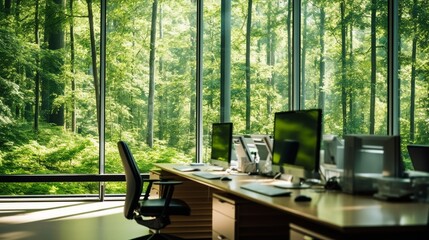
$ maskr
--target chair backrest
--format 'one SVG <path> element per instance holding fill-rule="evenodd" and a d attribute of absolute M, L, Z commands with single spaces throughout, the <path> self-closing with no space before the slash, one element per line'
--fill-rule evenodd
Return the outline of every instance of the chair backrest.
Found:
<path fill-rule="evenodd" d="M 123 166 L 125 171 L 126 183 L 126 195 L 124 209 L 124 216 L 128 219 L 133 219 L 134 211 L 136 209 L 139 207 L 139 201 L 142 191 L 143 183 L 140 172 L 132 154 L 126 143 L 123 141 L 118 141 L 118 148 Z"/>

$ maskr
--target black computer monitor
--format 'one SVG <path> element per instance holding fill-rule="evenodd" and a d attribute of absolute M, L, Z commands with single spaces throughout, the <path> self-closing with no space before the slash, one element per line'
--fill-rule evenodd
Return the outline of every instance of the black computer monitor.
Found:
<path fill-rule="evenodd" d="M 218 166 L 225 168 L 225 169 L 229 167 L 231 161 L 232 145 L 233 123 L 212 123 L 211 142 L 211 151 L 210 164 Z"/>
<path fill-rule="evenodd" d="M 410 144 L 406 146 L 408 147 L 407 148 L 414 170 L 417 171 L 429 172 L 429 145 Z"/>
<path fill-rule="evenodd" d="M 273 156 L 272 157 L 273 171 L 279 171 L 285 174 L 293 176 L 295 178 L 302 178 L 306 179 L 311 178 L 318 178 L 321 141 L 321 125 L 322 113 L 321 109 L 311 109 L 307 110 L 303 110 L 279 112 L 275 113 L 274 128 Z"/>

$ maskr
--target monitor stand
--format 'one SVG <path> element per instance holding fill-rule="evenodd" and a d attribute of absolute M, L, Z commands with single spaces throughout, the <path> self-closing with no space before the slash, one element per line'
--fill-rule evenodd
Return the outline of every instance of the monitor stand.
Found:
<path fill-rule="evenodd" d="M 303 179 L 301 175 L 304 175 L 302 169 L 298 168 L 298 172 L 301 174 L 295 176 L 295 175 L 284 173 L 282 173 L 279 180 L 275 180 L 271 185 L 279 188 L 290 189 L 301 189 L 310 188 L 311 186 L 301 181 Z"/>

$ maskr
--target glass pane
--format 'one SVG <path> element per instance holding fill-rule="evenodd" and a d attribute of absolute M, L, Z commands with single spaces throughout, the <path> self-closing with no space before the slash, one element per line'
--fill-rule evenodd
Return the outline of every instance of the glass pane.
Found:
<path fill-rule="evenodd" d="M 428 65 L 429 43 L 427 38 L 429 29 L 429 3 L 426 1 L 416 1 L 407 0 L 403 1 L 399 1 L 399 36 L 400 40 L 399 51 L 399 66 L 400 92 L 400 130 L 403 146 L 403 155 L 406 160 L 408 169 L 413 169 L 411 165 L 406 147 L 407 144 L 416 144 L 429 145 L 429 140 L 428 123 L 429 115 L 428 106 L 429 108 L 428 93 L 429 87 L 428 74 L 429 70 Z"/>
<path fill-rule="evenodd" d="M 351 1 L 344 5 L 344 1 L 303 1 L 301 18 L 302 22 L 302 52 L 301 56 L 302 62 L 302 103 L 304 108 L 322 108 L 324 112 L 324 133 L 342 136 L 346 134 L 387 134 L 387 54 L 386 49 L 387 45 L 387 1 L 377 1 L 377 5 L 373 6 L 370 0 Z"/>
<path fill-rule="evenodd" d="M 97 64 L 93 65 L 92 60 L 98 55 L 91 55 L 92 47 L 98 53 L 99 17 L 100 7 L 96 4 L 90 6 L 91 14 L 85 1 L 62 1 L 58 0 L 50 1 L 39 1 L 11 1 L 11 6 L 5 5 L 0 14 L 0 91 L 2 95 L 0 99 L 0 174 L 15 174 L 98 173 L 98 138 L 95 89 L 95 79 Z M 74 187 L 61 188 L 54 184 L 42 183 L 37 185 L 37 194 L 68 193 L 71 188 L 77 193 L 92 193 L 93 189 L 85 184 L 70 184 Z M 23 183 L 21 188 L 2 188 L 0 194 L 10 194 L 31 193 L 32 186 Z M 90 41 L 90 32 L 94 33 L 94 41 Z M 88 19 L 92 19 L 92 29 Z"/>
<path fill-rule="evenodd" d="M 231 118 L 235 125 L 236 133 L 273 134 L 273 118 L 275 112 L 289 110 L 289 87 L 291 76 L 290 66 L 291 62 L 291 20 L 292 13 L 287 1 L 270 0 L 268 1 L 253 1 L 251 12 L 251 18 L 249 23 L 249 6 L 247 1 L 234 2 L 232 7 L 231 34 L 232 49 L 231 54 Z M 246 41 L 246 36 L 250 30 L 250 37 Z M 250 29 L 246 29 L 250 23 Z M 246 109 L 249 114 L 246 116 Z M 248 53 L 248 59 L 245 58 Z M 249 101 L 245 102 L 248 97 Z"/>
<path fill-rule="evenodd" d="M 219 122 L 220 120 L 220 79 L 221 47 L 221 1 L 215 0 L 204 0 L 204 27 L 203 42 L 204 46 L 203 55 L 203 97 L 203 134 L 204 132 L 203 141 L 203 161 L 205 162 L 209 161 L 211 151 L 210 150 L 210 142 L 211 140 L 209 136 L 212 127 L 212 123 Z"/>
<path fill-rule="evenodd" d="M 291 10 L 288 6 L 288 1 L 271 0 L 267 1 L 253 1 L 249 16 L 249 5 L 247 0 L 232 1 L 230 27 L 231 25 L 231 50 L 230 75 L 231 113 L 230 120 L 234 125 L 234 134 L 252 133 L 257 134 L 272 134 L 274 112 L 289 109 L 288 93 L 289 89 L 290 76 L 291 38 L 290 32 L 291 26 L 290 22 Z M 204 107 L 205 159 L 208 160 L 209 152 L 209 136 L 211 123 L 220 121 L 220 85 L 221 79 L 220 70 L 221 58 L 220 54 L 221 48 L 221 6 L 220 1 L 205 1 L 204 24 Z"/>
<path fill-rule="evenodd" d="M 106 173 L 123 173 L 123 168 L 120 162 L 116 144 L 119 139 L 127 142 L 142 172 L 149 172 L 155 162 L 190 162 L 195 160 L 195 88 L 196 48 L 196 2 L 192 1 L 183 0 L 179 1 L 155 1 L 157 5 L 151 5 L 152 1 L 126 1 L 118 2 L 112 1 L 108 3 L 107 26 L 106 113 Z"/>

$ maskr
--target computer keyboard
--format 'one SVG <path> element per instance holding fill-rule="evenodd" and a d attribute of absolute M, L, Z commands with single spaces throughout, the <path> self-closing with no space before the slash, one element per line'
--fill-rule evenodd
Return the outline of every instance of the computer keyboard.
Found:
<path fill-rule="evenodd" d="M 199 171 L 200 171 L 200 169 L 196 167 L 192 166 L 175 166 L 177 167 L 172 167 L 176 170 L 183 172 Z"/>
<path fill-rule="evenodd" d="M 241 186 L 241 188 L 255 192 L 265 195 L 270 196 L 290 196 L 291 192 L 291 191 L 285 189 L 277 188 L 273 186 L 265 184 L 257 183 L 249 183 Z"/>
<path fill-rule="evenodd" d="M 195 173 L 191 173 L 194 175 L 202 178 L 209 179 L 219 179 L 223 176 L 219 174 L 215 174 L 208 172 L 193 172 Z"/>

